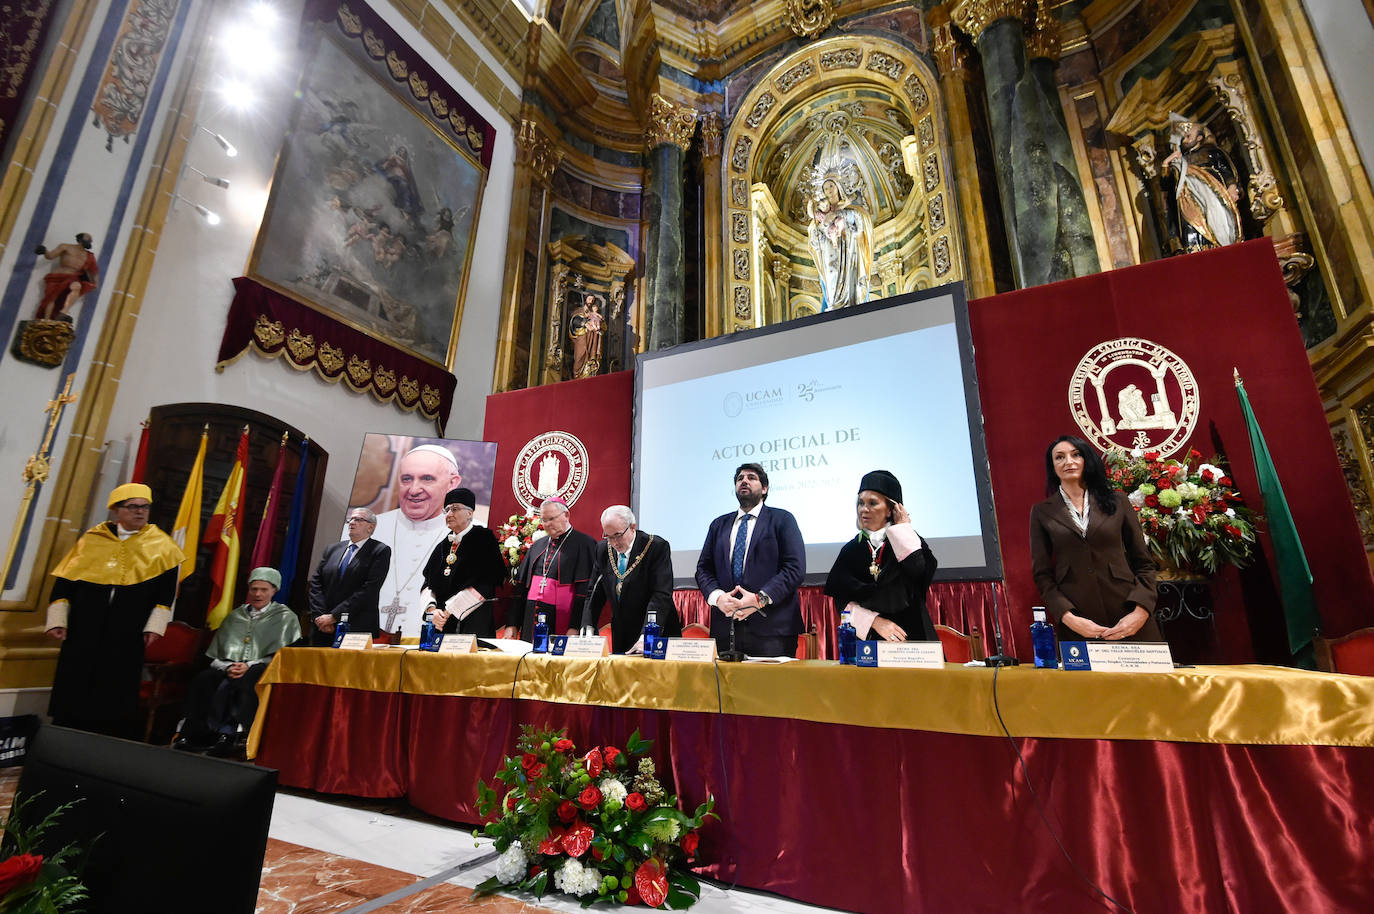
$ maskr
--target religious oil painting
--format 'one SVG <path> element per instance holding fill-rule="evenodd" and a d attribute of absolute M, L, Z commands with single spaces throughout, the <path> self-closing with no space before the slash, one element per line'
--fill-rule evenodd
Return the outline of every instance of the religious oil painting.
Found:
<path fill-rule="evenodd" d="M 486 526 L 494 483 L 497 443 L 491 442 L 368 433 L 364 436 L 349 502 L 349 509 L 366 507 L 378 514 L 399 511 L 415 522 L 430 520 L 442 514 L 443 500 L 450 486 L 471 489 L 475 497 L 474 522 Z M 460 481 L 453 484 L 448 475 L 456 471 Z"/>
<path fill-rule="evenodd" d="M 393 92 L 330 36 L 322 35 L 305 69 L 293 120 L 277 165 L 266 217 L 256 242 L 251 269 L 254 277 L 374 337 L 448 367 L 456 341 L 486 169 L 401 95 Z"/>

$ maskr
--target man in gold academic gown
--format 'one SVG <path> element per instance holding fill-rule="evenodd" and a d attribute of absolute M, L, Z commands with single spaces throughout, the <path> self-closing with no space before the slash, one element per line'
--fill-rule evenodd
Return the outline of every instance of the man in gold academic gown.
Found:
<path fill-rule="evenodd" d="M 188 690 L 184 723 L 175 747 L 188 750 L 208 749 L 213 756 L 233 755 L 250 728 L 259 705 L 254 687 L 277 651 L 301 639 L 301 630 L 296 613 L 274 599 L 281 583 L 281 574 L 271 567 L 258 567 L 248 575 L 247 602 L 233 609 L 222 622 L 206 651 L 212 665 L 193 679 Z"/>
<path fill-rule="evenodd" d="M 51 574 L 55 578 L 46 620 L 47 634 L 62 641 L 49 709 L 55 724 L 128 738 L 139 738 L 138 697 L 145 647 L 163 634 L 170 619 L 183 552 L 169 536 L 148 521 L 152 492 L 146 484 L 128 483 L 114 489 L 107 502 L 115 518 L 84 533 Z"/>

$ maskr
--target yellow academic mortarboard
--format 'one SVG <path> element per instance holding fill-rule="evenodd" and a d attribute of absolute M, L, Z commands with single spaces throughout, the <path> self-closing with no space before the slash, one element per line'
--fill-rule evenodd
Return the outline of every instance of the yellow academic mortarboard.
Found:
<path fill-rule="evenodd" d="M 142 498 L 152 502 L 152 493 L 150 487 L 141 483 L 127 483 L 117 487 L 110 493 L 107 503 L 107 508 L 113 508 L 116 504 L 132 498 Z"/>

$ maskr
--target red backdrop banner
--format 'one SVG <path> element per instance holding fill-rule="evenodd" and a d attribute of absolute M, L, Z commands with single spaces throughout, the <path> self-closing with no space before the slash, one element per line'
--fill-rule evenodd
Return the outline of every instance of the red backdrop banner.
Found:
<path fill-rule="evenodd" d="M 550 456 L 555 464 L 560 495 L 570 500 L 574 526 L 598 539 L 601 535 L 600 514 L 606 506 L 629 503 L 633 396 L 633 372 L 629 371 L 487 396 L 483 439 L 498 443 L 490 516 L 493 529 L 527 508 L 517 498 L 517 486 L 529 493 L 541 480 L 540 463 Z M 574 496 L 568 489 L 579 487 L 578 474 L 582 490 Z M 580 443 L 584 452 L 578 456 L 576 443 Z"/>
<path fill-rule="evenodd" d="M 1045 497 L 1044 449 L 1060 434 L 1082 435 L 1071 412 L 1069 390 L 1076 367 L 1096 346 L 1131 336 L 1169 349 L 1191 369 L 1200 403 L 1190 442 L 1206 459 L 1218 451 L 1230 460 L 1230 473 L 1253 508 L 1262 510 L 1249 443 L 1231 372 L 1238 369 L 1265 434 L 1308 558 L 1325 632 L 1340 634 L 1374 621 L 1374 583 L 1315 383 L 1271 242 L 1261 240 L 970 302 L 970 316 L 996 511 L 1013 625 L 1024 631 L 1039 596 L 1030 573 L 1028 525 L 1030 508 Z M 1223 574 L 1213 587 L 1220 662 L 1288 659 L 1281 610 L 1273 582 L 1271 546 L 1264 535 L 1265 556 L 1247 572 Z M 1096 395 L 1088 384 L 1089 413 L 1098 411 Z M 1175 410 L 1180 404 L 1176 383 L 1169 392 Z M 1163 441 L 1168 429 L 1153 431 L 1154 442 Z M 1115 394 L 1106 398 L 1115 411 Z"/>

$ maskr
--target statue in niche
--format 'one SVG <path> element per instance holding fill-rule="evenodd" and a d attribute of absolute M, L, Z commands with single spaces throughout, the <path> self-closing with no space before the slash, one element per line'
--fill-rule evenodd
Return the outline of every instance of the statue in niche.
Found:
<path fill-rule="evenodd" d="M 1204 125 L 1192 122 L 1176 114 L 1170 114 L 1172 151 L 1162 164 L 1174 171 L 1177 214 L 1177 235 L 1184 251 L 1189 253 L 1229 245 L 1241 240 L 1241 225 L 1238 204 L 1240 197 L 1236 170 L 1230 158 L 1217 144 L 1211 133 Z"/>
<path fill-rule="evenodd" d="M 856 194 L 846 195 L 839 181 L 833 176 L 825 176 L 820 183 L 819 192 L 810 199 L 807 206 L 809 244 L 819 274 L 822 292 L 822 311 L 828 311 L 867 301 L 869 292 L 869 279 L 872 268 L 872 219 Z"/>
<path fill-rule="evenodd" d="M 583 296 L 582 303 L 570 313 L 568 334 L 572 344 L 573 358 L 573 378 L 591 377 L 599 373 L 601 365 L 604 321 L 595 296 L 589 293 Z"/>

